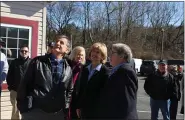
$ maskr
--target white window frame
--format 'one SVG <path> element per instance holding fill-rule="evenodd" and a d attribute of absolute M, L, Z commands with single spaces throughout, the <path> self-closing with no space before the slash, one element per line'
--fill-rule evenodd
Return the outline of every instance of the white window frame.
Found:
<path fill-rule="evenodd" d="M 32 42 L 32 27 L 28 26 L 17 25 L 11 24 L 1 23 L 0 26 L 6 27 L 10 27 L 19 28 L 28 29 L 29 31 L 28 45 L 29 49 L 29 55 L 31 58 L 31 54 L 32 48 L 31 50 Z M 13 37 L 7 37 L 7 33 L 8 33 L 6 30 L 6 41 L 7 39 L 7 38 L 11 38 Z M 7 49 L 7 45 L 6 43 L 6 47 Z M 20 36 L 16 37 L 19 38 L 19 37 Z M 3 36 L 2 38 L 4 38 Z M 18 47 L 17 49 L 19 49 Z M 18 54 L 19 54 L 19 53 L 18 52 Z"/>

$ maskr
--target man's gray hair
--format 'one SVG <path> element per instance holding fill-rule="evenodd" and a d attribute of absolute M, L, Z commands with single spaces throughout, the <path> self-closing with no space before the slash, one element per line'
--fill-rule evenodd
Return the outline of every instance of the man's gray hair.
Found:
<path fill-rule="evenodd" d="M 128 62 L 130 62 L 132 59 L 133 54 L 132 56 L 132 50 L 131 49 L 128 45 L 121 43 L 117 43 L 112 45 L 112 49 L 117 53 L 117 55 L 123 58 Z"/>

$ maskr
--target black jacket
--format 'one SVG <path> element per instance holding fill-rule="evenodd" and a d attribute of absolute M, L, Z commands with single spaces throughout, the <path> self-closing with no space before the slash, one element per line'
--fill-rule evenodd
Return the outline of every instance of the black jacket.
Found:
<path fill-rule="evenodd" d="M 181 93 L 180 82 L 182 78 L 182 74 L 175 72 L 171 72 L 171 73 L 173 76 L 175 81 L 176 87 L 176 94 L 170 99 L 174 99 L 180 101 L 181 97 Z"/>
<path fill-rule="evenodd" d="M 20 57 L 16 59 L 11 62 L 8 72 L 6 80 L 8 85 L 8 89 L 11 90 L 17 91 L 21 80 L 22 79 L 27 68 L 31 60 L 30 58 L 22 59 L 24 58 Z"/>
<path fill-rule="evenodd" d="M 129 63 L 125 63 L 116 71 L 109 77 L 109 79 L 105 85 L 102 92 L 100 96 L 100 99 L 98 103 L 98 108 L 96 111 L 97 117 L 98 119 L 107 120 L 109 119 L 114 120 L 118 119 L 123 120 L 133 119 L 134 120 L 138 119 L 137 111 L 136 106 L 137 100 L 138 80 L 136 74 L 133 69 L 130 65 Z"/>
<path fill-rule="evenodd" d="M 103 65 L 102 66 L 100 70 L 101 71 L 95 71 L 95 72 L 92 76 L 88 82 L 88 79 L 89 71 L 87 67 L 88 66 L 84 66 L 81 73 L 80 74 L 79 78 L 76 82 L 77 86 L 77 96 L 78 94 L 77 101 L 78 101 L 77 104 L 76 108 L 81 109 L 82 111 L 82 118 L 87 119 L 91 119 L 95 117 L 94 113 L 96 112 L 94 111 L 97 106 L 97 102 L 100 96 L 100 93 L 101 91 L 108 79 L 109 73 L 109 69 Z"/>
<path fill-rule="evenodd" d="M 165 100 L 169 99 L 173 97 L 177 94 L 175 81 L 173 75 L 169 73 L 165 76 L 162 76 L 159 71 L 157 71 L 149 75 L 148 76 L 145 81 L 144 85 L 144 89 L 149 96 L 155 100 Z"/>
<path fill-rule="evenodd" d="M 20 85 L 17 96 L 17 106 L 21 113 L 26 112 L 33 108 L 37 108 L 41 109 L 46 112 L 56 112 L 62 109 L 68 108 L 71 100 L 71 94 L 73 89 L 72 82 L 72 72 L 71 68 L 64 58 L 63 67 L 63 72 L 61 81 L 57 84 L 53 82 L 52 78 L 52 74 L 51 70 L 52 68 L 50 60 L 51 55 L 49 54 L 50 55 L 41 56 L 34 58 L 31 62 Z M 32 100 L 31 101 L 26 97 L 31 96 Z M 33 105 L 29 108 L 28 105 Z"/>

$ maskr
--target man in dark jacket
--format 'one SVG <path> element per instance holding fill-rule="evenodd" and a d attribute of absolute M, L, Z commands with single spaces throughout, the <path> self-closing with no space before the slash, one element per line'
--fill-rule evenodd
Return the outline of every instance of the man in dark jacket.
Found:
<path fill-rule="evenodd" d="M 169 73 L 168 74 L 167 67 L 167 61 L 163 60 L 160 60 L 159 62 L 158 69 L 157 71 L 149 75 L 148 76 L 145 81 L 144 88 L 146 92 L 150 97 L 151 115 L 151 119 L 153 120 L 157 120 L 158 118 L 158 114 L 160 108 L 163 116 L 163 118 L 165 120 L 170 120 L 170 98 L 174 96 L 175 96 L 176 92 L 176 86 L 173 75 Z"/>
<path fill-rule="evenodd" d="M 169 68 L 169 72 L 173 75 L 175 81 L 176 87 L 176 91 L 177 91 L 175 95 L 174 96 L 170 98 L 171 103 L 170 106 L 170 117 L 172 120 L 176 120 L 177 113 L 178 109 L 178 101 L 180 101 L 181 97 L 181 95 L 180 82 L 182 78 L 180 72 L 179 74 L 176 68 L 178 67 L 171 65 L 170 70 Z"/>
<path fill-rule="evenodd" d="M 17 103 L 18 109 L 19 109 L 23 119 L 28 120 L 64 120 L 68 107 L 69 109 L 69 104 L 71 100 L 71 96 L 73 88 L 72 83 L 72 72 L 71 68 L 67 62 L 64 58 L 64 57 L 68 52 L 70 48 L 70 41 L 68 37 L 64 35 L 57 35 L 56 38 L 56 43 L 53 49 L 51 54 L 47 54 L 44 56 L 39 56 L 33 59 L 30 64 L 27 70 L 23 79 L 20 84 L 17 96 Z"/>
<path fill-rule="evenodd" d="M 24 73 L 26 70 L 31 60 L 29 57 L 29 50 L 28 46 L 22 46 L 20 49 L 20 57 L 12 61 L 10 65 L 6 81 L 7 81 L 9 92 L 10 90 L 10 100 L 13 107 L 12 108 L 12 115 L 11 119 L 20 119 L 19 114 L 19 112 L 17 108 L 17 101 L 16 103 L 17 92 L 19 85 L 20 82 L 23 77 Z"/>
<path fill-rule="evenodd" d="M 112 50 L 111 55 L 110 62 L 113 67 L 113 68 L 109 77 L 109 79 L 102 90 L 102 91 L 98 105 L 97 114 L 98 119 L 112 119 L 110 120 L 116 119 L 125 120 L 132 119 L 134 120 L 138 119 L 138 116 L 136 107 L 137 99 L 138 81 L 137 76 L 135 72 L 132 68 L 129 62 L 132 60 L 132 53 L 130 47 L 122 43 L 112 44 Z"/>

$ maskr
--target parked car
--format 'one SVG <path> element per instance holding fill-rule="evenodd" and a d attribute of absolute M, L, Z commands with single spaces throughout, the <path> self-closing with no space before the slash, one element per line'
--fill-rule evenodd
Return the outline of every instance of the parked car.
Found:
<path fill-rule="evenodd" d="M 142 59 L 133 58 L 135 63 L 135 70 L 137 74 L 140 73 L 140 68 L 142 64 Z"/>
<path fill-rule="evenodd" d="M 140 75 L 142 75 L 142 76 L 146 74 L 147 75 L 157 70 L 158 66 L 157 63 L 158 65 L 158 61 L 156 60 L 143 60 L 140 68 Z"/>

